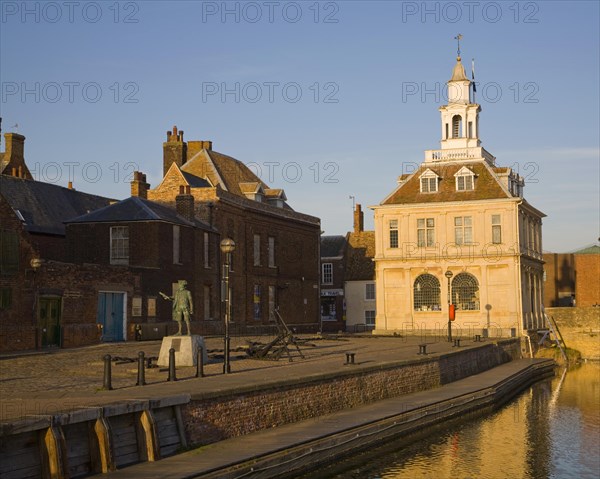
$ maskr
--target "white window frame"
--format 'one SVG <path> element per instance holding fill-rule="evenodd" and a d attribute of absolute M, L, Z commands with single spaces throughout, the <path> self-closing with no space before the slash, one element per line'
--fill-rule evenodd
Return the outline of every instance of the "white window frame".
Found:
<path fill-rule="evenodd" d="M 420 183 L 420 193 L 438 193 L 438 188 L 439 176 L 435 172 L 430 169 L 426 169 L 419 177 Z"/>
<path fill-rule="evenodd" d="M 322 266 L 322 272 L 321 283 L 324 285 L 332 285 L 333 283 L 333 263 L 323 263 Z"/>
<path fill-rule="evenodd" d="M 455 244 L 460 246 L 461 245 L 469 245 L 473 244 L 473 223 L 472 216 L 459 216 L 454 218 L 454 222 Z"/>
<path fill-rule="evenodd" d="M 268 265 L 271 269 L 276 267 L 275 254 L 275 237 L 269 235 L 268 240 Z"/>
<path fill-rule="evenodd" d="M 466 167 L 462 167 L 455 175 L 455 181 L 456 191 L 473 191 L 475 188 L 475 175 L 470 169 Z"/>
<path fill-rule="evenodd" d="M 502 244 L 502 218 L 500 214 L 493 214 L 491 218 L 492 234 L 492 244 Z"/>
<path fill-rule="evenodd" d="M 211 267 L 210 264 L 210 239 L 209 234 L 208 232 L 204 232 L 203 237 L 203 252 L 204 268 L 208 269 Z"/>
<path fill-rule="evenodd" d="M 431 247 L 435 246 L 435 218 L 417 218 L 417 247 Z"/>
<path fill-rule="evenodd" d="M 396 219 L 391 219 L 393 220 L 389 220 L 389 248 L 394 248 L 394 249 L 399 247 L 399 239 L 398 220 Z"/>
<path fill-rule="evenodd" d="M 376 315 L 376 311 L 374 310 L 365 310 L 364 313 L 365 324 L 368 326 L 375 326 Z"/>
<path fill-rule="evenodd" d="M 365 286 L 365 300 L 368 301 L 374 301 L 376 298 L 376 294 L 375 283 L 366 283 Z"/>
<path fill-rule="evenodd" d="M 173 264 L 181 264 L 181 230 L 179 225 L 173 225 Z"/>
<path fill-rule="evenodd" d="M 253 237 L 253 265 L 256 266 L 261 266 L 261 235 L 259 234 L 254 234 Z"/>
<path fill-rule="evenodd" d="M 129 226 L 112 226 L 110 229 L 110 264 L 121 265 L 129 265 Z M 117 231 L 126 234 L 117 235 Z"/>

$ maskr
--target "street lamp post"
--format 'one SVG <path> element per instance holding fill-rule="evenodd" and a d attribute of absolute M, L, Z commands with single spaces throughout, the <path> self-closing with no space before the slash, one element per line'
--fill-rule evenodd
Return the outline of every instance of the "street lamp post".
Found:
<path fill-rule="evenodd" d="M 445 274 L 446 279 L 447 277 L 448 285 L 448 341 L 452 343 L 452 328 L 451 323 L 452 319 L 451 314 L 451 278 L 453 277 L 453 273 L 449 270 L 447 270 Z"/>
<path fill-rule="evenodd" d="M 231 255 L 235 248 L 235 242 L 229 238 L 221 240 L 220 247 L 221 251 L 225 256 L 225 261 L 223 265 L 222 280 L 222 299 L 225 303 L 225 319 L 224 323 L 225 327 L 224 348 L 224 360 L 223 373 L 228 375 L 231 371 L 230 364 L 230 344 L 229 327 L 231 319 L 231 290 L 229 282 L 229 276 L 231 261 Z"/>

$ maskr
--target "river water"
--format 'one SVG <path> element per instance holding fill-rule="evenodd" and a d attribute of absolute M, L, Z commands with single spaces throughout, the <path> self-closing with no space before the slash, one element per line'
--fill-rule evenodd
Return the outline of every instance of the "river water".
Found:
<path fill-rule="evenodd" d="M 405 479 L 423 478 L 446 479 L 496 479 L 500 478 L 521 479 L 560 479 L 565 478 L 588 479 L 600 479 L 600 363 L 587 363 L 568 370 L 557 369 L 555 377 L 537 382 L 501 408 L 485 416 L 471 416 L 462 421 L 441 427 L 425 437 L 411 444 L 401 441 L 366 451 L 329 467 L 314 471 L 307 476 L 316 479 Z"/>

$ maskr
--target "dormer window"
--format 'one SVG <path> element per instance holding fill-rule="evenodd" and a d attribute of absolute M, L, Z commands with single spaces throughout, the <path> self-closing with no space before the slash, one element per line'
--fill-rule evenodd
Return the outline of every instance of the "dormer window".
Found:
<path fill-rule="evenodd" d="M 471 170 L 466 167 L 462 167 L 455 175 L 456 181 L 456 191 L 467 191 L 474 190 L 475 175 Z"/>
<path fill-rule="evenodd" d="M 438 191 L 438 186 L 439 176 L 435 172 L 428 168 L 420 177 L 420 193 L 432 193 Z"/>

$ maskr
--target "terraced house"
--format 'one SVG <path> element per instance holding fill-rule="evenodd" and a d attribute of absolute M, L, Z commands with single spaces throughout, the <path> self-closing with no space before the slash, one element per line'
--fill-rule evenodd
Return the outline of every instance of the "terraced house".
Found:
<path fill-rule="evenodd" d="M 543 295 L 542 220 L 545 215 L 523 197 L 524 179 L 511 169 L 497 165 L 495 157 L 481 146 L 479 117 L 482 107 L 475 102 L 471 82 L 467 77 L 459 55 L 448 83 L 448 104 L 441 107 L 441 149 L 425 151 L 425 159 L 413 173 L 400 175 L 397 186 L 379 205 L 374 206 L 376 246 L 376 333 L 437 331 L 445 335 L 450 303 L 457 307 L 454 327 L 458 334 L 486 334 L 493 328 L 492 334 L 516 335 L 525 330 L 543 327 L 542 301 Z"/>

